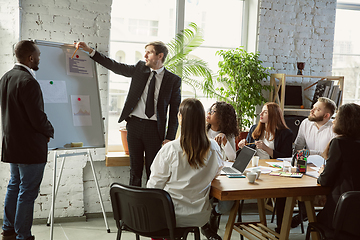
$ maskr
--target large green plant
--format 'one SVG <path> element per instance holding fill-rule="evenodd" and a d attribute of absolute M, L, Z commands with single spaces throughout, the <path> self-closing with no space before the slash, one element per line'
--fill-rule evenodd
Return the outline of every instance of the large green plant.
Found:
<path fill-rule="evenodd" d="M 263 81 L 267 79 L 270 75 L 268 71 L 272 68 L 262 66 L 262 62 L 259 58 L 259 53 L 248 52 L 241 48 L 217 51 L 217 55 L 221 56 L 223 60 L 218 63 L 219 68 L 217 80 L 218 87 L 214 88 L 213 82 L 208 81 L 206 91 L 208 95 L 219 98 L 231 104 L 235 109 L 237 115 L 239 128 L 241 131 L 253 124 L 253 121 L 256 116 L 256 106 L 261 105 L 267 101 L 267 99 L 263 97 L 263 90 L 268 91 L 272 88 L 268 85 L 264 85 Z"/>
<path fill-rule="evenodd" d="M 164 63 L 164 65 L 167 69 L 181 77 L 184 83 L 187 83 L 195 88 L 202 89 L 203 85 L 204 79 L 208 79 L 205 82 L 211 81 L 212 77 L 212 70 L 208 67 L 208 63 L 201 59 L 191 56 L 190 53 L 201 45 L 204 41 L 202 32 L 195 23 L 190 23 L 188 28 L 185 29 L 176 35 L 174 39 L 167 44 L 169 51 L 168 55 Z"/>

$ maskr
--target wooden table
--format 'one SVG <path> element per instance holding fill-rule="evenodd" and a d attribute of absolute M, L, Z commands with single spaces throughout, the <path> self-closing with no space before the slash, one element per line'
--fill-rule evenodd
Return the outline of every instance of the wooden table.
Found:
<path fill-rule="evenodd" d="M 234 229 L 246 236 L 243 230 L 234 224 L 238 209 L 240 200 L 247 199 L 257 199 L 260 219 L 259 228 L 263 228 L 277 237 L 272 239 L 280 239 L 284 240 L 288 239 L 290 230 L 293 211 L 296 200 L 304 201 L 309 221 L 310 222 L 316 221 L 316 218 L 314 208 L 312 201 L 315 195 L 329 194 L 330 189 L 318 185 L 316 179 L 305 175 L 301 178 L 296 178 L 275 176 L 271 176 L 268 174 L 261 174 L 260 178 L 253 184 L 249 183 L 246 178 L 229 178 L 225 176 L 220 176 L 214 180 L 213 180 L 210 194 L 220 200 L 237 200 L 231 210 L 227 224 L 223 240 L 230 240 L 233 228 Z M 264 199 L 269 198 L 277 198 L 280 197 L 286 197 L 285 209 L 280 234 L 276 234 L 273 230 L 266 228 L 265 205 Z M 266 161 L 274 162 L 274 159 L 269 159 L 265 160 L 260 160 L 260 165 L 265 166 L 269 166 Z M 312 239 L 318 239 L 317 233 L 313 233 Z M 261 239 L 261 235 L 257 237 Z"/>

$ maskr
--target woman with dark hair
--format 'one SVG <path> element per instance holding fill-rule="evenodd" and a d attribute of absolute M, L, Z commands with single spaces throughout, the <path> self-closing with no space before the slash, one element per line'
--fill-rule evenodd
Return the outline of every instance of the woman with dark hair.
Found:
<path fill-rule="evenodd" d="M 214 139 L 218 144 L 221 148 L 222 152 L 222 159 L 227 160 L 234 161 L 236 157 L 236 150 L 235 137 L 238 136 L 239 132 L 237 125 L 237 122 L 235 110 L 232 105 L 222 101 L 215 103 L 211 106 L 206 118 L 208 135 L 210 139 Z M 228 213 L 231 209 L 235 201 L 219 201 L 217 205 L 214 205 L 210 217 L 209 222 L 201 228 L 201 232 L 209 239 L 222 239 L 217 234 L 219 224 L 221 215 Z"/>
<path fill-rule="evenodd" d="M 235 138 L 239 133 L 237 126 L 237 122 L 235 110 L 232 105 L 222 101 L 223 102 L 217 102 L 212 105 L 209 110 L 206 118 L 208 135 L 210 139 L 214 139 L 220 146 L 223 152 L 223 160 L 235 160 L 236 156 L 236 151 Z"/>
<path fill-rule="evenodd" d="M 279 105 L 273 102 L 269 102 L 264 105 L 260 114 L 260 119 L 257 125 L 252 126 L 246 139 L 239 142 L 238 147 L 242 148 L 245 144 L 250 143 L 249 146 L 257 150 L 257 154 L 260 159 L 275 159 L 281 157 L 291 157 L 292 153 L 292 145 L 293 133 L 287 126 L 284 119 L 282 111 Z M 282 220 L 284 211 L 286 198 L 276 198 L 276 214 L 277 228 L 274 230 L 279 233 L 281 229 Z"/>
<path fill-rule="evenodd" d="M 238 145 L 241 149 L 245 144 L 249 144 L 249 146 L 257 150 L 257 155 L 262 159 L 275 159 L 281 157 L 291 157 L 292 153 L 292 139 L 293 135 L 292 131 L 288 128 L 285 122 L 282 111 L 278 104 L 273 102 L 269 102 L 264 105 L 260 114 L 260 119 L 258 124 L 252 126 L 246 139 L 241 140 Z"/>
<path fill-rule="evenodd" d="M 208 221 L 211 210 L 211 205 L 209 199 L 210 188 L 212 180 L 219 175 L 223 164 L 221 157 L 221 151 L 218 145 L 214 140 L 210 140 L 207 136 L 205 124 L 205 112 L 203 106 L 199 100 L 192 98 L 187 98 L 181 103 L 179 109 L 178 118 L 181 129 L 181 133 L 180 138 L 168 143 L 163 146 L 156 156 L 151 166 L 151 174 L 146 187 L 153 188 L 158 188 L 166 190 L 171 196 L 174 204 L 177 227 L 194 226 L 202 226 Z"/>
<path fill-rule="evenodd" d="M 360 173 L 359 175 L 360 164 L 358 150 L 360 147 L 360 106 L 353 103 L 341 105 L 333 123 L 333 130 L 338 136 L 332 139 L 324 153 L 326 164 L 317 181 L 321 185 L 332 189 L 331 193 L 327 195 L 325 205 L 321 212 L 317 215 L 317 220 L 332 229 L 332 221 L 337 202 L 341 194 L 350 191 L 360 191 Z"/>

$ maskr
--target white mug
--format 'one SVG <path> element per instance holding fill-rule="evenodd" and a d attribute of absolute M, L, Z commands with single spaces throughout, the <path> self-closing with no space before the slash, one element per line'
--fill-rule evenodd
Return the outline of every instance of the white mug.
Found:
<path fill-rule="evenodd" d="M 254 183 L 257 177 L 257 173 L 255 172 L 247 172 L 246 176 L 248 179 L 249 183 Z"/>
<path fill-rule="evenodd" d="M 257 175 L 256 174 L 256 179 L 260 179 L 259 178 L 261 174 L 261 169 L 253 169 L 252 171 L 256 173 Z"/>
<path fill-rule="evenodd" d="M 253 156 L 252 161 L 252 167 L 258 167 L 259 163 L 259 156 Z"/>

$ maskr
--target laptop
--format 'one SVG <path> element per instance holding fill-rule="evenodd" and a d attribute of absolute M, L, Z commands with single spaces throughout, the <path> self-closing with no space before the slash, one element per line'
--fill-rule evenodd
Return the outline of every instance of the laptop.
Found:
<path fill-rule="evenodd" d="M 235 160 L 235 161 L 231 167 L 224 167 L 221 172 L 221 175 L 237 175 L 242 174 L 250 162 L 253 156 L 255 155 L 256 151 L 256 150 L 251 148 L 247 146 L 244 146 L 240 152 Z"/>

